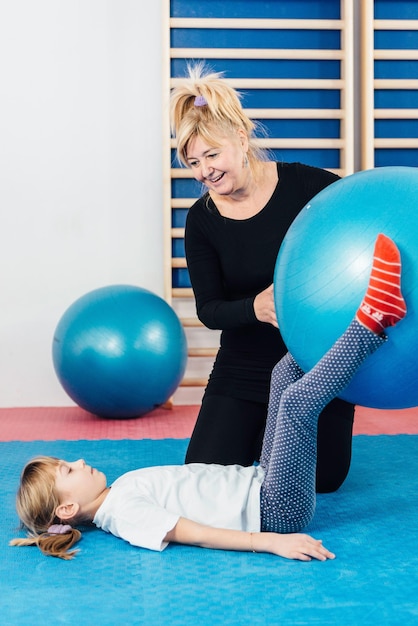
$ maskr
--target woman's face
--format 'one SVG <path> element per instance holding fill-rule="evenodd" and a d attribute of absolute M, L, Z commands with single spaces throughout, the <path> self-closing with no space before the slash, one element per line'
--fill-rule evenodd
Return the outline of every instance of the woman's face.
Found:
<path fill-rule="evenodd" d="M 242 189 L 248 181 L 249 170 L 245 167 L 246 155 L 248 144 L 244 131 L 238 131 L 236 136 L 226 137 L 221 138 L 218 146 L 209 145 L 201 137 L 196 137 L 188 143 L 186 151 L 186 158 L 196 180 L 204 184 L 210 190 L 220 195 L 229 195 Z"/>

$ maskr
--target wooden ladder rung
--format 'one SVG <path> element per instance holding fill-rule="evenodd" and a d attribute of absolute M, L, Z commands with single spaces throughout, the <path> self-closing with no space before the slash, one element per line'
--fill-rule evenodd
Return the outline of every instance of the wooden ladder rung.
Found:
<path fill-rule="evenodd" d="M 173 298 L 194 298 L 194 294 L 192 288 L 173 288 L 171 293 Z"/>
<path fill-rule="evenodd" d="M 207 378 L 185 378 L 180 382 L 180 387 L 204 387 L 206 386 L 208 381 Z"/>
<path fill-rule="evenodd" d="M 203 325 L 198 318 L 190 317 L 192 318 L 180 318 L 181 324 L 185 327 L 203 327 Z"/>
<path fill-rule="evenodd" d="M 191 357 L 214 357 L 216 356 L 218 352 L 218 348 L 210 348 L 201 347 L 197 348 L 189 348 L 188 352 L 188 356 Z"/>

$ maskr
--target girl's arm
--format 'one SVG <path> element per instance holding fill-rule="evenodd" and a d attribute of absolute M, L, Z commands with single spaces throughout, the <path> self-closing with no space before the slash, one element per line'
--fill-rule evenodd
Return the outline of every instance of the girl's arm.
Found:
<path fill-rule="evenodd" d="M 164 541 L 216 549 L 242 551 L 265 552 L 270 553 L 290 559 L 308 561 L 314 558 L 322 561 L 335 558 L 335 555 L 325 548 L 320 540 L 316 540 L 305 534 L 252 533 L 243 531 L 226 529 L 219 529 L 203 525 L 181 517 L 174 528 L 166 534 Z"/>

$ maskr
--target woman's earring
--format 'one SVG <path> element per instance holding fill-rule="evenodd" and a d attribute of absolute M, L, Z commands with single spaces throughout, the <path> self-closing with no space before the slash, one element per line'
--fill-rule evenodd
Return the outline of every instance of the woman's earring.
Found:
<path fill-rule="evenodd" d="M 248 168 L 249 164 L 249 162 L 248 158 L 247 153 L 244 153 L 243 163 L 243 167 L 246 168 Z"/>

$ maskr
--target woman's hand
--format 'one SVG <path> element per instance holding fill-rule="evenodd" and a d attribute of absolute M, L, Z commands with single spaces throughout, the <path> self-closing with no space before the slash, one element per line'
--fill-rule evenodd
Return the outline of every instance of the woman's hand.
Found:
<path fill-rule="evenodd" d="M 289 559 L 294 559 L 304 561 L 309 561 L 313 558 L 322 561 L 329 559 L 334 559 L 335 555 L 323 546 L 321 540 L 317 540 L 308 535 L 300 533 L 285 534 L 267 533 L 253 533 L 253 549 L 257 552 L 268 552 Z"/>
<path fill-rule="evenodd" d="M 261 292 L 255 297 L 254 302 L 254 311 L 256 316 L 259 321 L 271 324 L 277 328 L 278 328 L 278 324 L 276 314 L 274 301 L 274 297 L 273 284 L 268 287 L 268 288 Z"/>

